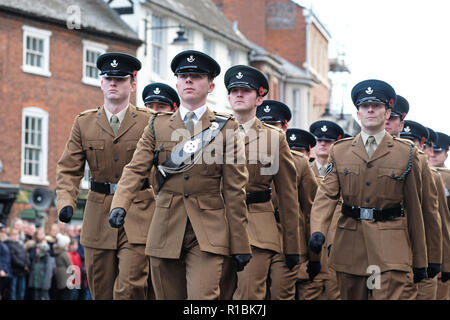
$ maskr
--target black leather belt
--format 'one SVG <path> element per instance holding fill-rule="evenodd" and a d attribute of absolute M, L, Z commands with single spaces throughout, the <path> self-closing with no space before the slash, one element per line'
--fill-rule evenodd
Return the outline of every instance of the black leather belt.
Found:
<path fill-rule="evenodd" d="M 105 182 L 96 182 L 92 180 L 90 182 L 90 190 L 94 191 L 95 192 L 111 195 L 115 193 L 117 186 L 117 184 Z M 148 179 L 145 179 L 145 181 L 141 189 L 142 190 L 149 188 L 149 184 Z"/>
<path fill-rule="evenodd" d="M 386 209 L 366 208 L 354 206 L 351 206 L 344 204 L 342 206 L 342 213 L 346 216 L 350 217 L 357 220 L 364 220 L 381 221 L 392 220 L 398 217 L 404 217 L 404 209 L 402 205 L 395 207 Z"/>
<path fill-rule="evenodd" d="M 271 188 L 266 189 L 268 190 L 251 192 L 246 192 L 246 202 L 247 204 L 258 203 L 263 203 L 271 200 L 272 198 Z"/>

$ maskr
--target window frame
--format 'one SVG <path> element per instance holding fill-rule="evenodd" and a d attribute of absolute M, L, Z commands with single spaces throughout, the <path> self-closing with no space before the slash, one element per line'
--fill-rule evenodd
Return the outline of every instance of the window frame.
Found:
<path fill-rule="evenodd" d="M 23 108 L 22 112 L 21 157 L 21 167 L 20 182 L 26 184 L 49 186 L 48 175 L 48 147 L 49 113 L 41 108 L 37 107 L 27 107 Z M 25 164 L 25 151 L 27 147 L 25 144 L 25 126 L 27 117 L 34 118 L 38 118 L 42 120 L 41 127 L 41 145 L 39 165 L 39 176 L 30 175 L 26 175 L 24 172 Z"/>
<path fill-rule="evenodd" d="M 101 85 L 101 76 L 97 79 L 91 78 L 93 77 L 88 77 L 86 73 L 87 61 L 86 62 L 87 55 L 87 51 L 95 52 L 100 54 L 98 55 L 100 55 L 106 52 L 108 48 L 108 46 L 104 44 L 99 43 L 87 40 L 82 40 L 83 46 L 83 63 L 82 68 L 83 76 L 81 82 L 85 84 L 100 87 Z"/>
<path fill-rule="evenodd" d="M 47 77 L 51 77 L 51 73 L 49 68 L 50 62 L 50 38 L 53 32 L 46 30 L 37 28 L 25 25 L 22 26 L 23 32 L 23 44 L 22 49 L 23 55 L 23 59 L 21 68 L 23 72 Z M 43 40 L 43 51 L 42 56 L 43 58 L 42 67 L 38 67 L 27 64 L 27 54 L 28 50 L 27 45 L 27 37 Z"/>

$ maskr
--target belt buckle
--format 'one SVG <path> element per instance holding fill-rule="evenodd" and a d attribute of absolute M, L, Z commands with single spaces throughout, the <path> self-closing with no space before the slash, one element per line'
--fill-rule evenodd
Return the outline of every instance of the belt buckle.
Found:
<path fill-rule="evenodd" d="M 363 220 L 374 220 L 373 214 L 374 210 L 374 208 L 360 208 L 360 219 Z"/>
<path fill-rule="evenodd" d="M 112 194 L 110 195 L 114 194 L 117 188 L 117 184 L 110 183 L 109 186 L 109 194 Z"/>

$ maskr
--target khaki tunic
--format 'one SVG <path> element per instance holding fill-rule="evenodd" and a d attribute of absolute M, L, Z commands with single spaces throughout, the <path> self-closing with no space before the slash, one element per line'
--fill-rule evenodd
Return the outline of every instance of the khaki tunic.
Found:
<path fill-rule="evenodd" d="M 442 249 L 442 272 L 450 272 L 450 211 L 447 204 L 445 185 L 443 179 L 444 174 L 443 170 L 437 170 L 437 168 L 432 168 L 433 176 L 434 176 L 438 194 L 439 209 L 439 213 L 441 218 L 442 224 Z M 450 177 L 450 173 L 448 176 Z"/>
<path fill-rule="evenodd" d="M 296 174 L 295 164 L 283 131 L 272 126 L 263 123 L 256 118 L 245 140 L 247 163 L 247 167 L 249 174 L 249 180 L 246 188 L 246 192 L 264 191 L 271 187 L 273 182 L 278 201 L 281 229 L 281 238 L 278 232 L 277 223 L 274 216 L 274 206 L 272 201 L 261 203 L 248 204 L 250 244 L 262 249 L 266 249 L 285 254 L 300 254 L 299 219 L 299 207 L 297 195 Z M 278 170 L 272 175 L 266 174 L 261 170 L 277 166 L 273 157 L 278 157 Z M 272 134 L 280 147 L 274 150 L 271 142 Z M 301 247 L 305 248 L 307 244 L 303 243 Z M 272 157 L 268 162 L 268 154 Z"/>
<path fill-rule="evenodd" d="M 245 202 L 245 188 L 248 178 L 245 161 L 229 164 L 225 162 L 226 152 L 230 150 L 232 159 L 236 159 L 243 154 L 244 144 L 239 136 L 229 139 L 223 134 L 221 139 L 216 137 L 207 148 L 221 161 L 209 164 L 203 161 L 184 172 L 173 175 L 163 186 L 158 195 L 153 219 L 149 229 L 146 251 L 148 255 L 161 258 L 178 259 L 180 256 L 187 220 L 189 218 L 201 251 L 223 255 L 251 253 L 247 230 L 247 214 Z M 159 150 L 158 164 L 162 164 L 169 156 L 180 140 L 173 140 L 172 133 L 186 130 L 178 109 L 175 113 L 159 114 L 154 121 L 154 133 L 149 123 L 145 129 L 131 161 L 125 168 L 112 203 L 111 208 L 121 207 L 128 211 L 140 187 L 140 181 L 148 175 L 153 166 L 154 151 Z M 216 114 L 208 108 L 194 128 L 194 133 L 206 130 L 216 118 Z M 237 131 L 238 123 L 232 119 L 223 126 L 222 133 L 230 130 Z"/>
<path fill-rule="evenodd" d="M 428 264 L 424 224 L 420 201 L 420 191 L 417 187 L 420 176 L 420 165 L 417 148 L 412 148 L 411 169 L 404 181 L 395 180 L 392 176 L 401 176 L 408 168 L 410 156 L 410 144 L 399 140 L 386 133 L 372 157 L 369 159 L 360 134 L 355 137 L 338 141 L 331 147 L 329 160 L 333 165 L 331 171 L 319 186 L 311 214 L 311 233 L 320 232 L 326 235 L 337 203 L 341 196 L 345 204 L 371 208 L 389 208 L 404 204 L 406 213 L 405 217 L 399 217 L 391 221 L 375 222 L 364 220 L 358 221 L 352 218 L 340 215 L 330 259 L 331 265 L 336 271 L 355 275 L 368 276 L 367 268 L 371 265 L 377 265 L 381 272 L 392 270 L 410 272 L 412 267 L 419 268 L 426 268 Z"/>
<path fill-rule="evenodd" d="M 114 134 L 107 119 L 103 106 L 80 113 L 75 120 L 67 145 L 57 165 L 57 207 L 58 213 L 65 205 L 75 208 L 80 182 L 84 175 L 85 162 L 88 162 L 92 178 L 95 182 L 102 182 L 117 183 L 121 177 L 123 168 L 131 161 L 138 141 L 153 112 L 147 108 L 137 108 L 130 104 L 116 136 Z M 89 191 L 88 197 L 85 208 L 81 233 L 81 245 L 99 249 L 117 249 L 119 229 L 111 227 L 109 223 L 110 204 L 113 196 L 95 192 Z M 144 180 L 148 178 L 147 174 L 140 178 L 136 191 L 136 195 L 127 212 L 124 227 L 129 243 L 136 244 L 145 244 L 154 206 L 154 192 L 152 187 L 141 191 Z"/>

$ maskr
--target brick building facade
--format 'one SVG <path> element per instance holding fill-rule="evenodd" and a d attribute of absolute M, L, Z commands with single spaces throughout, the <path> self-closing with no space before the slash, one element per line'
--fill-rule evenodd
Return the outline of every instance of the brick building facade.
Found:
<path fill-rule="evenodd" d="M 84 110 L 103 105 L 103 96 L 99 86 L 99 78 L 95 65 L 96 57 L 106 51 L 120 51 L 135 55 L 137 47 L 142 43 L 137 37 L 102 0 L 94 1 L 80 0 L 71 2 L 72 8 L 64 1 L 52 0 L 40 1 L 39 7 L 32 1 L 14 1 L 0 0 L 0 72 L 3 78 L 0 87 L 0 135 L 3 139 L 0 145 L 0 159 L 2 163 L 0 181 L 20 185 L 21 191 L 11 211 L 10 217 L 17 217 L 26 209 L 31 208 L 26 195 L 30 191 L 37 187 L 55 190 L 56 174 L 56 165 L 63 151 L 76 115 Z M 69 25 L 70 14 L 75 14 L 75 19 L 80 18 L 79 25 Z"/>

